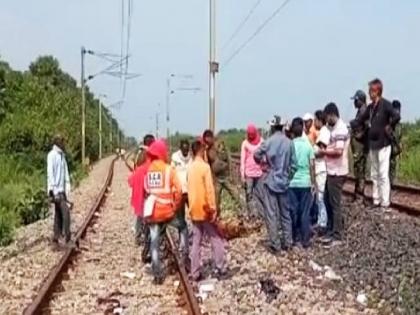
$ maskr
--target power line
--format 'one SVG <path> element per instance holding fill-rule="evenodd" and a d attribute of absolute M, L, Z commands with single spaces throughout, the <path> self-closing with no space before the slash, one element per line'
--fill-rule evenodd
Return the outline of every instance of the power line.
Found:
<path fill-rule="evenodd" d="M 250 10 L 246 16 L 241 22 L 232 34 L 226 43 L 223 45 L 222 50 L 223 50 L 232 42 L 242 29 L 251 17 L 262 1 L 263 0 L 257 0 L 257 1 L 254 5 Z"/>
<path fill-rule="evenodd" d="M 287 4 L 291 2 L 291 0 L 285 0 L 280 7 L 279 7 L 274 11 L 272 15 L 269 16 L 256 30 L 233 54 L 224 62 L 223 66 L 227 66 L 247 45 L 273 20 L 287 5 Z"/>

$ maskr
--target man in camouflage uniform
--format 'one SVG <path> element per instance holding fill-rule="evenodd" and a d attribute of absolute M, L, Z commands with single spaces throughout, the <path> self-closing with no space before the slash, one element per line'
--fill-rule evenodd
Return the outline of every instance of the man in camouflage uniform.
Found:
<path fill-rule="evenodd" d="M 390 169 L 390 174 L 389 174 L 391 185 L 391 189 L 394 185 L 397 172 L 398 160 L 398 158 L 401 153 L 401 145 L 402 131 L 402 127 L 400 123 L 397 123 L 393 129 L 391 136 L 391 146 Z M 394 100 L 392 103 L 394 110 L 399 112 L 400 114 L 401 108 L 401 104 L 398 100 Z"/>
<path fill-rule="evenodd" d="M 353 165 L 355 180 L 354 201 L 361 201 L 366 202 L 364 194 L 365 186 L 365 182 L 367 175 L 367 162 L 369 151 L 367 135 L 367 131 L 368 127 L 367 124 L 359 122 L 359 118 L 367 109 L 366 94 L 359 89 L 351 99 L 354 101 L 354 105 L 357 110 L 355 119 L 351 121 L 350 125 L 351 129 L 351 148 L 353 156 Z"/>
<path fill-rule="evenodd" d="M 216 141 L 213 132 L 210 130 L 206 130 L 203 135 L 203 140 L 206 145 L 205 160 L 210 164 L 214 178 L 216 194 L 217 209 L 220 214 L 220 210 L 221 196 L 224 189 L 231 197 L 234 201 L 237 206 L 240 206 L 241 204 L 236 192 L 237 191 L 231 181 L 230 174 L 231 167 L 229 150 L 226 147 L 225 143 L 221 140 Z"/>

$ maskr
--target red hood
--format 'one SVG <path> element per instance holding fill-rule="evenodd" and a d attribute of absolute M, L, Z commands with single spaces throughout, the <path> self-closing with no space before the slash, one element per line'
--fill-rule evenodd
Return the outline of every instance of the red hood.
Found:
<path fill-rule="evenodd" d="M 168 156 L 168 149 L 165 141 L 161 139 L 160 139 L 158 140 L 157 140 L 150 145 L 147 151 L 147 152 L 150 156 L 158 158 L 158 159 L 166 161 Z"/>
<path fill-rule="evenodd" d="M 249 124 L 247 127 L 247 139 L 251 144 L 256 145 L 260 142 L 260 136 L 257 127 L 253 124 Z"/>

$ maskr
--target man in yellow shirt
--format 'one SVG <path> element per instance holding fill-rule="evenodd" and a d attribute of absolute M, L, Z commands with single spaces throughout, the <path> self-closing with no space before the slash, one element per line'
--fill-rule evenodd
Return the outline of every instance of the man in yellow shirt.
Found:
<path fill-rule="evenodd" d="M 219 279 L 223 279 L 227 276 L 224 242 L 219 233 L 215 224 L 217 215 L 215 191 L 213 183 L 212 173 L 209 164 L 204 161 L 205 146 L 202 142 L 197 140 L 192 145 L 192 151 L 194 156 L 194 160 L 188 170 L 187 179 L 189 207 L 189 214 L 193 225 L 192 229 L 193 235 L 193 242 L 191 252 L 191 275 L 193 280 L 197 281 L 201 279 L 200 267 L 201 263 L 200 251 L 201 241 L 206 234 L 211 241 L 213 253 L 213 257 L 215 261 L 216 269 L 214 276 Z"/>

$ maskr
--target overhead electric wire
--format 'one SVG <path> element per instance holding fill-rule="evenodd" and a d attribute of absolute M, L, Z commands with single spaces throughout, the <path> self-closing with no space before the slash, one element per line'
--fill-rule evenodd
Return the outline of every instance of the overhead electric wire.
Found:
<path fill-rule="evenodd" d="M 234 51 L 234 52 L 223 64 L 224 68 L 225 67 L 244 49 L 261 31 L 263 31 L 266 26 L 284 9 L 292 0 L 285 0 L 268 18 L 264 21 L 248 39 Z"/>
<path fill-rule="evenodd" d="M 227 41 L 222 47 L 222 51 L 223 50 L 232 42 L 242 29 L 251 17 L 260 4 L 261 4 L 262 0 L 257 0 L 253 7 L 250 10 L 243 20 L 240 22 L 238 26 Z"/>
<path fill-rule="evenodd" d="M 123 64 L 128 57 L 128 55 L 121 60 L 117 60 L 119 61 L 115 62 L 102 70 L 88 77 L 93 78 L 104 73 L 106 73 L 119 67 Z"/>

